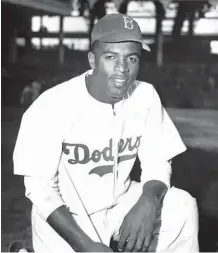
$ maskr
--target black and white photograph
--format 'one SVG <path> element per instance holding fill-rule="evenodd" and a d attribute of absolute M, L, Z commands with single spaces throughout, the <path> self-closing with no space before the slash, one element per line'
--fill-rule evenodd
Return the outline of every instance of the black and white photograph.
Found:
<path fill-rule="evenodd" d="M 218 252 L 218 0 L 29 0 L 1 0 L 1 229 L 1 252 L 63 252 L 67 253 L 80 252 Z"/>

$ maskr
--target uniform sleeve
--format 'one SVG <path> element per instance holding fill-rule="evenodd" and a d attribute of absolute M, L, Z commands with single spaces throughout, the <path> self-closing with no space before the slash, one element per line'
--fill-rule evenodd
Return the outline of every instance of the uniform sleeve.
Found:
<path fill-rule="evenodd" d="M 171 166 L 171 159 L 177 155 L 185 151 L 186 148 L 177 130 L 172 121 L 165 110 L 162 105 L 159 97 L 155 89 L 152 87 L 152 97 L 148 111 L 143 132 L 141 145 L 140 145 L 138 153 L 141 164 L 142 173 L 141 176 L 141 181 L 144 185 L 144 183 L 150 180 L 158 180 L 164 182 L 170 188 Z"/>
<path fill-rule="evenodd" d="M 63 130 L 60 123 L 57 119 L 58 112 L 54 107 L 51 111 L 49 96 L 42 94 L 25 113 L 22 119 L 13 155 L 14 169 L 14 173 L 18 175 L 23 175 L 26 189 L 26 196 L 32 201 L 41 217 L 45 219 L 50 215 L 50 213 L 63 204 L 63 201 L 60 195 L 57 185 L 57 172 L 61 154 L 62 146 L 62 142 L 61 131 Z"/>

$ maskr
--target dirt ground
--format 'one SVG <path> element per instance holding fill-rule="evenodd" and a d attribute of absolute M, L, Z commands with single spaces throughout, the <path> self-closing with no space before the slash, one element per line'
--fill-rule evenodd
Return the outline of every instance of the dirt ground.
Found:
<path fill-rule="evenodd" d="M 217 199 L 218 186 L 218 111 L 212 110 L 184 109 L 171 109 L 167 110 L 180 132 L 183 139 L 189 148 L 187 152 L 175 158 L 173 162 L 173 166 L 172 185 L 189 191 L 197 200 L 199 208 L 199 224 L 200 226 L 199 239 L 201 251 L 215 251 L 218 240 L 218 197 Z M 22 240 L 27 247 L 31 248 L 31 233 L 30 216 L 31 204 L 24 196 L 23 178 L 19 176 L 14 176 L 13 172 L 12 155 L 15 142 L 19 128 L 22 109 L 9 107 L 3 107 L 2 110 L 2 231 L 1 250 L 6 251 L 11 241 L 16 240 Z"/>

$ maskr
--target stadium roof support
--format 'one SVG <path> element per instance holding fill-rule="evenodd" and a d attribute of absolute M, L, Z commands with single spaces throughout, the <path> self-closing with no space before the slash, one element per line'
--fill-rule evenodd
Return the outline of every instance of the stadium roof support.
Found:
<path fill-rule="evenodd" d="M 45 12 L 50 13 L 67 16 L 65 15 L 71 15 L 72 7 L 72 2 L 73 1 L 69 0 L 69 3 L 65 3 L 53 0 L 1 0 L 1 2 L 6 3 L 19 5 L 25 7 L 31 8 L 36 10 L 40 10 Z"/>
<path fill-rule="evenodd" d="M 63 39 L 64 39 L 63 23 L 63 16 L 61 16 L 60 18 L 59 31 L 60 29 L 59 38 L 59 64 L 63 65 L 64 63 L 65 58 L 64 51 Z"/>

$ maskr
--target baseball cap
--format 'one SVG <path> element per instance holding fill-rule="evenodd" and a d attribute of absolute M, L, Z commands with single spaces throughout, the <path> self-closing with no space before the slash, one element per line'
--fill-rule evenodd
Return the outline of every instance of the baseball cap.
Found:
<path fill-rule="evenodd" d="M 114 13 L 106 15 L 97 22 L 94 26 L 91 35 L 91 45 L 93 45 L 95 41 L 106 42 L 110 43 L 116 42 L 133 41 L 138 42 L 142 44 L 143 49 L 150 51 L 150 47 L 146 44 L 142 38 L 142 34 L 139 26 L 137 22 L 131 17 L 130 16 L 119 13 Z"/>

